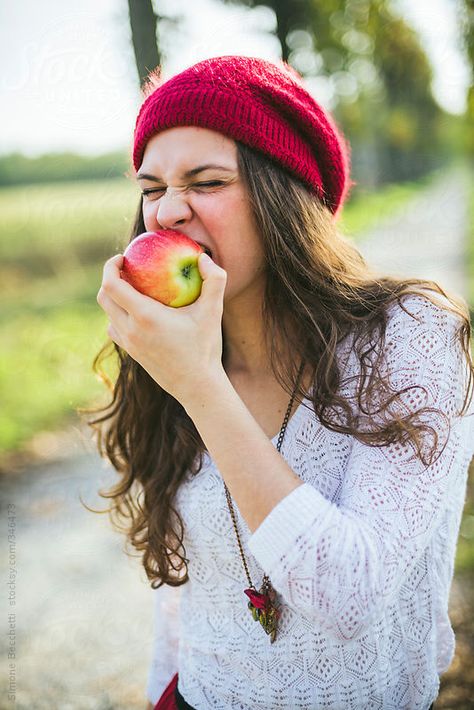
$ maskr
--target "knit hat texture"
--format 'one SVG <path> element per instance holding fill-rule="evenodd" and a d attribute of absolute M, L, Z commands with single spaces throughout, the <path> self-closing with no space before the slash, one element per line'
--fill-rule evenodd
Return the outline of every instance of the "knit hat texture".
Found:
<path fill-rule="evenodd" d="M 155 72 L 149 76 L 148 94 L 142 104 L 135 125 L 133 149 L 133 164 L 137 172 L 141 164 L 146 144 L 152 136 L 171 127 L 182 126 L 198 126 L 214 130 L 261 152 L 274 160 L 300 179 L 320 197 L 334 215 L 341 207 L 352 184 L 349 178 L 350 164 L 350 147 L 329 113 L 322 108 L 304 87 L 302 79 L 293 68 L 283 62 L 279 65 L 263 59 L 243 56 L 222 56 L 201 61 L 157 86 Z"/>

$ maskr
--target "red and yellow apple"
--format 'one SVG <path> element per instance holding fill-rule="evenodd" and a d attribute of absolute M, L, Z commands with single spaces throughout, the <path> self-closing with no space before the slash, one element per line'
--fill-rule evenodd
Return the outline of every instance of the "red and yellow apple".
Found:
<path fill-rule="evenodd" d="M 202 280 L 198 265 L 198 256 L 206 250 L 199 244 L 179 231 L 171 230 L 159 230 L 155 232 L 146 232 L 135 237 L 124 251 L 121 277 L 140 292 L 171 307 L 181 307 L 193 303 L 201 294 Z"/>

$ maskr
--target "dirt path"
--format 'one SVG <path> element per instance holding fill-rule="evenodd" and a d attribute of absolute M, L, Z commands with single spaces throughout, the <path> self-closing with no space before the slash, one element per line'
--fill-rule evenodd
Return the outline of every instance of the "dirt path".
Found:
<path fill-rule="evenodd" d="M 16 612 L 14 635 L 16 646 L 16 704 L 0 706 L 33 710 L 60 708 L 64 710 L 128 710 L 145 707 L 144 692 L 151 645 L 151 590 L 138 560 L 127 557 L 123 550 L 123 537 L 111 529 L 108 516 L 90 513 L 80 504 L 80 496 L 90 508 L 104 509 L 108 503 L 97 494 L 98 489 L 110 488 L 116 474 L 95 454 L 86 454 L 60 462 L 45 464 L 1 483 L 3 508 L 14 505 L 17 581 L 13 588 L 16 593 L 16 605 L 9 609 Z M 8 672 L 6 653 L 2 652 L 2 697 Z M 2 645 L 6 637 L 2 632 Z"/>
<path fill-rule="evenodd" d="M 27 468 L 23 472 L 0 479 L 3 519 L 10 513 L 10 552 L 16 556 L 2 556 L 2 589 L 7 589 L 11 627 L 6 611 L 2 616 L 1 707 L 34 710 L 133 710 L 145 707 L 145 684 L 151 650 L 152 593 L 138 559 L 130 559 L 123 551 L 124 537 L 113 531 L 107 515 L 94 515 L 81 506 L 80 495 L 90 507 L 102 509 L 107 505 L 96 491 L 109 487 L 115 480 L 114 470 L 98 457 L 91 444 L 86 444 L 78 437 L 69 457 Z M 368 259 L 388 271 L 440 279 L 441 284 L 465 294 L 465 276 L 463 272 L 463 242 L 467 217 L 463 200 L 467 177 L 457 170 L 445 176 L 397 218 L 374 229 L 361 246 L 361 250 Z M 437 707 L 462 709 L 471 705 L 442 703 L 441 698 Z M 16 703 L 8 700 L 9 672 L 15 697 Z M 6 656 L 9 641 L 17 656 L 12 660 Z M 455 585 L 453 597 L 464 599 L 463 590 Z M 7 526 L 5 522 L 3 541 L 6 552 L 8 547 Z"/>
<path fill-rule="evenodd" d="M 369 262 L 386 273 L 411 277 L 429 278 L 438 281 L 441 285 L 465 297 L 467 292 L 467 275 L 465 269 L 465 241 L 468 223 L 467 200 L 469 175 L 463 168 L 456 168 L 445 175 L 439 176 L 434 185 L 412 202 L 395 217 L 379 224 L 370 230 L 358 244 L 361 251 Z"/>

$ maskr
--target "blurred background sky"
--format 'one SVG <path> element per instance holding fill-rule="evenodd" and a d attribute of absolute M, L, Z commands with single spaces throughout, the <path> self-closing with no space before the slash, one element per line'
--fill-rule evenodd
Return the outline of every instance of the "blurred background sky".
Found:
<path fill-rule="evenodd" d="M 130 146 L 137 109 L 141 101 L 132 46 L 127 1 L 123 0 L 84 0 L 75 7 L 58 0 L 24 1 L 4 0 L 0 9 L 0 51 L 2 74 L 0 97 L 6 116 L 0 138 L 0 155 L 18 151 L 32 157 L 48 152 L 69 150 L 86 155 L 94 155 Z M 275 25 L 274 13 L 268 8 L 229 7 L 215 0 L 161 0 L 158 8 L 166 14 L 180 17 L 179 27 L 168 23 L 160 33 L 160 40 L 165 57 L 164 75 L 172 74 L 206 57 L 233 53 L 259 56 L 274 60 L 280 58 L 280 45 L 271 32 Z M 462 114 L 466 109 L 466 95 L 469 82 L 469 68 L 460 40 L 457 20 L 458 4 L 455 0 L 393 0 L 392 5 L 419 34 L 434 71 L 433 93 L 438 103 L 449 113 Z M 332 109 L 331 85 L 323 79 L 318 87 L 318 98 L 327 108 Z"/>

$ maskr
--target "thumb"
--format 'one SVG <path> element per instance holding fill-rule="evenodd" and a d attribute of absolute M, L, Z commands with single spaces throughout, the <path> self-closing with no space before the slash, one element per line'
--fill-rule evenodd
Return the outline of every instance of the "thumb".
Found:
<path fill-rule="evenodd" d="M 227 272 L 216 264 L 206 253 L 200 253 L 198 261 L 199 270 L 203 280 L 201 295 L 204 299 L 214 301 L 217 299 L 223 299 L 227 278 Z"/>

